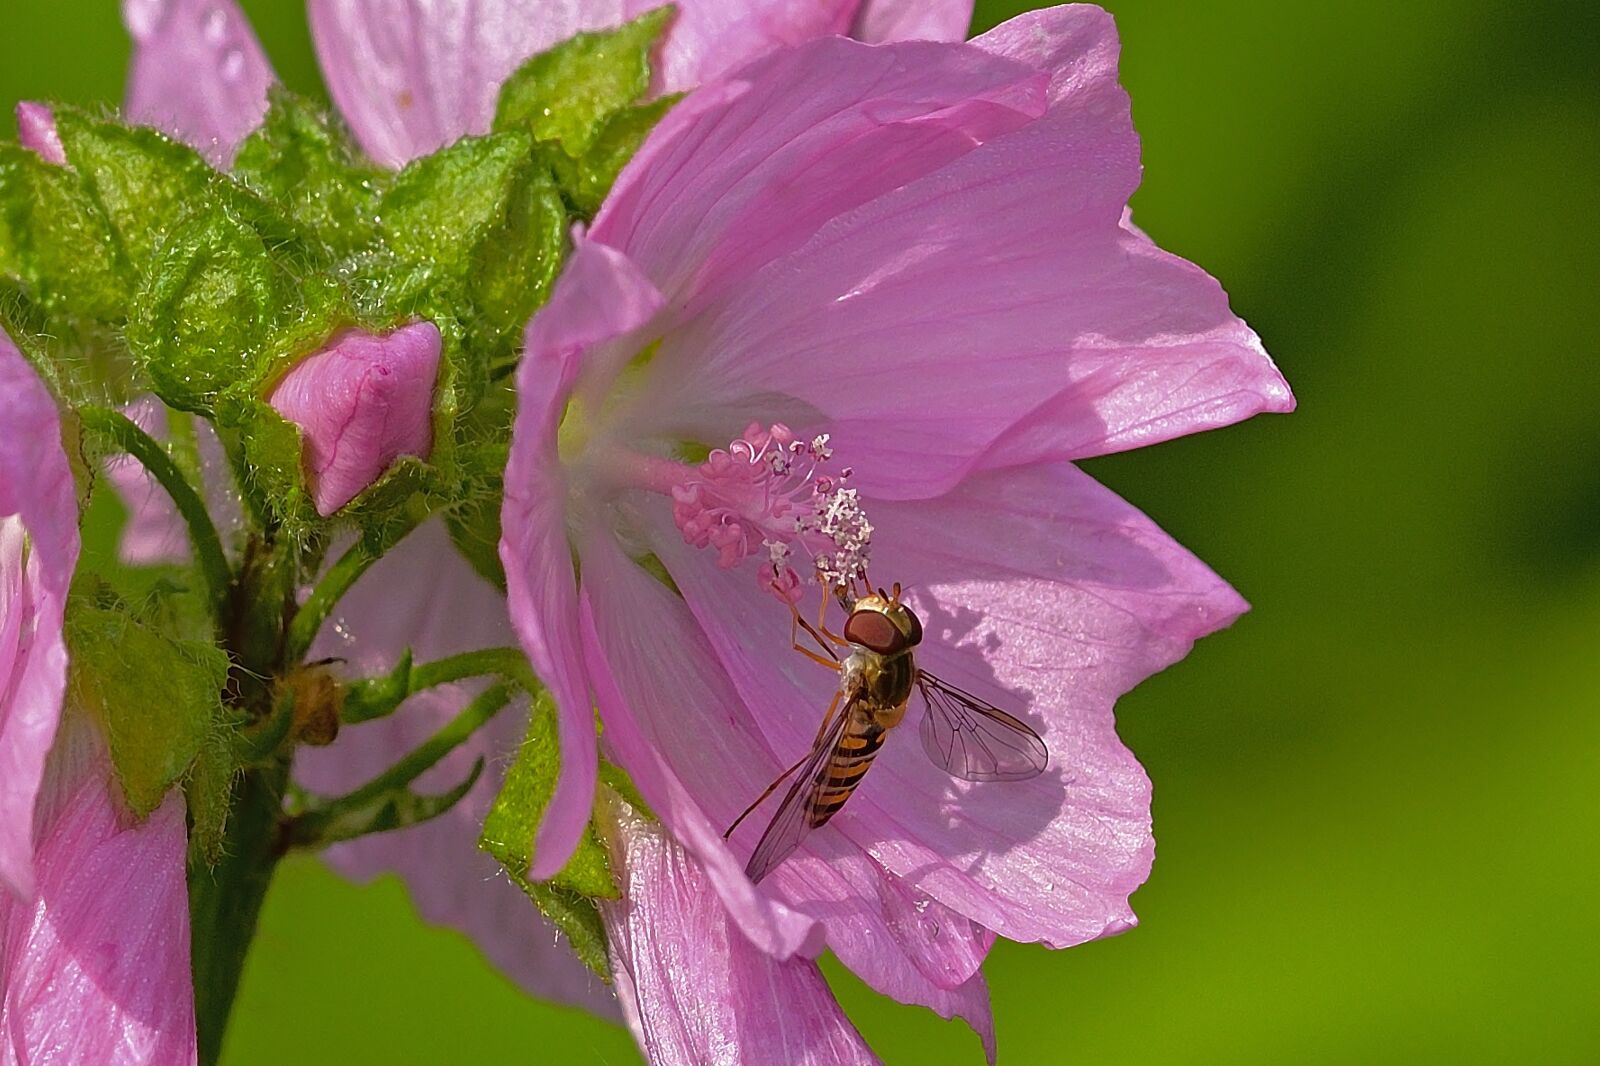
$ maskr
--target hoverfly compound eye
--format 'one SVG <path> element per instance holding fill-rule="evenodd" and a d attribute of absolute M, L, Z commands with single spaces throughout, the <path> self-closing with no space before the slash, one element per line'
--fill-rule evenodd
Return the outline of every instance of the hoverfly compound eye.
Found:
<path fill-rule="evenodd" d="M 905 635 L 909 646 L 919 645 L 923 637 L 922 623 L 916 613 L 908 608 L 902 606 L 901 611 L 906 623 L 905 628 Z"/>
<path fill-rule="evenodd" d="M 903 650 L 908 646 L 906 636 L 884 612 L 871 609 L 857 609 L 846 621 L 843 634 L 846 640 L 881 655 L 887 655 Z"/>

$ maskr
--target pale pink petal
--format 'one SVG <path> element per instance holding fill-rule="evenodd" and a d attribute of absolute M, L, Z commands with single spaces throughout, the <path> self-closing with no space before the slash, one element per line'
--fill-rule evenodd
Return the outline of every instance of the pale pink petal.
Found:
<path fill-rule="evenodd" d="M 18 102 L 15 109 L 19 143 L 24 147 L 33 151 L 46 161 L 56 165 L 66 165 L 65 153 L 56 128 L 52 110 L 46 105 L 28 101 Z"/>
<path fill-rule="evenodd" d="M 904 728 L 891 737 L 848 806 L 826 828 L 853 840 L 922 893 L 1007 938 L 1065 946 L 1126 928 L 1135 920 L 1126 898 L 1146 877 L 1152 855 L 1148 779 L 1114 733 L 1113 701 L 1145 677 L 1184 656 L 1196 638 L 1227 624 L 1246 607 L 1230 588 L 1136 511 L 1068 464 L 978 474 L 940 498 L 907 503 L 871 499 L 874 579 L 904 583 L 926 626 L 919 664 L 1035 723 L 1052 752 L 1052 770 L 1034 781 L 966 784 L 930 764 L 915 735 L 922 702 L 915 696 Z M 719 570 L 707 555 L 688 549 L 664 516 L 652 545 L 671 571 L 773 749 L 790 759 L 805 751 L 836 681 L 828 672 L 771 652 L 787 645 L 789 622 L 744 572 Z M 742 828 L 733 843 L 745 855 L 755 842 Z"/>
<path fill-rule="evenodd" d="M 567 537 L 567 478 L 560 461 L 558 434 L 567 402 L 584 362 L 632 352 L 631 333 L 651 320 L 660 306 L 660 297 L 623 257 L 595 243 L 579 240 L 546 306 L 530 321 L 518 374 L 519 405 L 506 472 L 500 555 L 506 575 L 511 619 L 536 672 L 556 699 L 562 756 L 560 779 L 536 841 L 532 872 L 534 877 L 550 877 L 564 866 L 590 817 L 597 764 L 593 712 L 577 635 L 577 589 Z"/>
<path fill-rule="evenodd" d="M 301 360 L 277 383 L 268 402 L 282 415 L 301 430 L 305 452 L 305 468 L 318 514 L 329 516 L 365 490 L 400 456 L 427 458 L 431 450 L 433 397 L 441 353 L 441 335 L 433 322 L 416 322 L 381 337 L 353 328 L 336 335 L 319 351 Z"/>
<path fill-rule="evenodd" d="M 730 1066 L 758 1062 L 824 1066 L 878 1061 L 843 1013 L 814 962 L 800 958 L 779 961 L 759 951 L 736 929 L 699 863 L 655 822 L 624 814 L 614 831 L 612 845 L 624 892 L 622 900 L 602 904 L 618 994 L 631 1029 L 653 1066 Z"/>
<path fill-rule="evenodd" d="M 743 805 L 737 797 L 754 794 L 782 769 L 737 708 L 738 697 L 682 601 L 625 557 L 607 532 L 593 529 L 581 546 L 584 586 L 581 612 L 587 665 L 604 727 L 608 754 L 629 772 L 645 801 L 698 863 L 732 921 L 758 949 L 779 959 L 819 953 L 822 939 L 818 925 L 753 885 L 721 836 Z"/>
<path fill-rule="evenodd" d="M 582 31 L 612 27 L 661 5 L 650 0 L 310 0 L 310 19 L 313 38 L 331 95 L 369 155 L 394 168 L 467 135 L 488 131 L 500 86 L 527 58 Z M 846 28 L 851 4 L 843 0 L 796 4 L 788 0 L 682 0 L 658 61 L 658 91 L 679 91 L 777 46 Z"/>
<path fill-rule="evenodd" d="M 517 706 L 504 711 L 415 784 L 420 792 L 444 792 L 464 780 L 476 758 L 486 759 L 486 769 L 475 787 L 449 812 L 422 825 L 338 844 L 323 855 L 343 875 L 362 882 L 388 872 L 403 877 L 416 910 L 428 921 L 458 929 L 472 939 L 489 960 L 532 995 L 583 1007 L 603 1016 L 616 1015 L 615 998 L 609 988 L 578 961 L 528 899 L 476 845 L 479 830 L 526 729 L 526 710 Z M 309 656 L 341 659 L 349 676 L 377 676 L 390 670 L 408 647 L 419 663 L 466 651 L 514 644 L 504 597 L 458 556 L 441 521 L 425 523 L 382 558 L 353 586 Z M 329 748 L 301 748 L 294 764 L 299 784 L 325 795 L 338 795 L 365 784 L 429 737 L 464 707 L 477 686 L 465 684 L 431 689 L 412 698 L 390 717 L 347 728 Z"/>
<path fill-rule="evenodd" d="M 1044 110 L 1045 77 L 1027 65 L 996 58 L 978 49 L 907 43 L 873 48 L 835 37 L 786 50 L 748 66 L 669 112 L 625 170 L 591 229 L 591 238 L 625 251 L 670 299 L 678 315 L 689 313 L 734 281 L 807 241 L 826 221 L 971 152 L 982 143 L 1024 125 Z"/>
<path fill-rule="evenodd" d="M 790 905 L 821 920 L 826 930 L 828 947 L 843 964 L 870 987 L 903 1003 L 927 1006 L 944 1018 L 960 1017 L 974 1027 L 992 1063 L 994 1056 L 995 1034 L 987 987 L 979 968 L 993 941 L 993 934 L 927 896 L 912 890 L 843 836 L 822 834 L 771 874 L 768 882 Z"/>
<path fill-rule="evenodd" d="M 119 558 L 128 565 L 151 565 L 182 562 L 187 558 L 188 542 L 186 527 L 166 492 L 131 455 L 117 454 L 105 461 L 107 480 L 128 511 L 118 546 Z M 122 412 L 148 434 L 159 440 L 167 436 L 168 410 L 156 396 L 147 395 L 125 406 Z"/>
<path fill-rule="evenodd" d="M 121 452 L 108 457 L 105 463 L 106 479 L 128 512 L 118 542 L 118 558 L 125 564 L 135 566 L 184 563 L 188 558 L 189 547 L 187 529 L 165 489 L 131 456 Z M 168 438 L 171 417 L 189 420 L 198 454 L 202 492 L 211 518 L 227 550 L 244 523 L 241 501 L 222 445 L 209 421 L 183 413 L 173 414 L 155 395 L 147 394 L 123 406 L 121 412 L 157 441 Z"/>
<path fill-rule="evenodd" d="M 936 48 L 960 54 L 986 47 L 1026 61 L 1050 76 L 1051 110 L 1025 127 L 975 147 L 939 170 L 835 218 L 797 250 L 739 278 L 698 316 L 665 338 L 636 413 L 640 433 L 683 428 L 659 424 L 663 411 L 714 441 L 731 439 L 752 420 L 783 421 L 803 432 L 827 427 L 864 491 L 907 498 L 942 493 L 993 448 L 990 464 L 1090 455 L 1212 427 L 1264 410 L 1288 410 L 1293 398 L 1255 336 L 1230 310 L 1220 286 L 1195 266 L 1162 252 L 1120 222 L 1139 177 L 1138 144 L 1116 73 L 1117 43 L 1109 15 L 1082 5 L 1033 13 L 969 45 Z M 727 161 L 761 140 L 740 130 L 732 147 L 717 142 L 742 99 L 679 131 L 671 115 L 637 157 L 668 168 L 667 177 L 626 174 L 609 210 L 621 211 L 645 184 L 673 182 L 686 191 L 720 181 Z M 630 225 L 594 230 L 633 256 L 660 255 L 676 279 L 698 268 L 670 258 L 658 234 L 685 246 L 677 216 L 687 196 L 630 206 Z M 747 220 L 734 234 L 741 246 L 760 247 L 793 232 L 787 214 Z M 801 72 L 789 93 L 802 99 L 833 92 Z M 707 101 L 727 86 L 719 81 L 702 90 Z"/>
<path fill-rule="evenodd" d="M 973 0 L 865 0 L 857 14 L 850 35 L 869 44 L 901 40 L 961 41 L 966 38 L 974 7 Z"/>
<path fill-rule="evenodd" d="M 92 1063 L 98 1066 L 180 1066 L 197 1060 L 190 964 L 190 930 L 185 868 L 186 834 L 183 798 L 174 792 L 148 819 L 136 823 L 116 798 L 110 760 L 97 738 L 62 744 L 52 758 L 48 799 L 41 797 L 36 897 L 30 902 L 0 894 L 0 1065 L 21 1066 L 36 1063 Z M 86 723 L 73 732 L 92 730 Z"/>
<path fill-rule="evenodd" d="M 0 900 L 10 891 L 26 899 L 34 892 L 34 808 L 61 711 L 68 662 L 62 629 L 65 601 L 79 552 L 78 513 L 73 480 L 62 440 L 55 400 L 4 331 L 0 331 L 0 482 Z"/>
<path fill-rule="evenodd" d="M 243 13 L 232 0 L 123 0 L 123 19 L 134 42 L 124 110 L 130 121 L 153 125 L 197 148 L 217 167 L 228 166 L 240 141 L 259 125 L 267 110 L 267 91 L 276 78 Z"/>

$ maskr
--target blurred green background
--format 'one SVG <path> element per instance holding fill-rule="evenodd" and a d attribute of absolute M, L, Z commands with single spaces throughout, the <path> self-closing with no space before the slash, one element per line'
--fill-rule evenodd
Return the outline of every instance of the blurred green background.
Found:
<path fill-rule="evenodd" d="M 1159 863 L 1135 901 L 1144 923 L 1128 935 L 1061 953 L 1002 943 L 986 967 L 1007 1062 L 1600 1062 L 1600 250 L 1600 23 L 1591 4 L 1451 2 L 1288 4 L 1249 0 L 1189 4 L 1113 1 L 1148 174 L 1134 204 L 1143 228 L 1224 280 L 1237 310 L 1260 331 L 1300 397 L 1300 412 L 1093 463 L 1090 468 L 1232 580 L 1255 605 L 1251 615 L 1121 702 L 1121 731 L 1155 780 Z M 575 1012 L 526 1001 L 454 933 L 421 925 L 396 882 L 353 888 L 308 859 L 289 863 L 273 892 L 230 1036 L 229 1063 L 637 1062 L 625 1032 Z M 119 99 L 127 49 L 112 0 L 6 0 L 0 13 L 0 101 L 7 114 L 19 98 Z M 832 967 L 843 1002 L 888 1063 L 975 1063 L 981 1052 L 966 1029 L 878 998 Z M 244 3 L 285 81 L 321 93 L 299 4 L 262 0 Z M 984 29 L 1024 6 L 981 2 L 975 26 Z"/>

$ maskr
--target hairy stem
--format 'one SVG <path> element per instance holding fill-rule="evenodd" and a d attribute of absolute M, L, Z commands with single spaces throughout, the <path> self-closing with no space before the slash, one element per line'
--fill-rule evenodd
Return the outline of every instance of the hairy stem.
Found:
<path fill-rule="evenodd" d="M 287 759 L 244 774 L 235 785 L 224 857 L 213 869 L 195 863 L 189 874 L 192 967 L 200 1066 L 214 1066 L 221 1053 L 224 1035 L 265 897 L 282 850 L 280 839 L 282 798 L 290 770 Z"/>
<path fill-rule="evenodd" d="M 119 449 L 134 457 L 164 488 L 187 527 L 194 556 L 208 588 L 214 616 L 219 617 L 231 589 L 233 577 L 218 534 L 202 499 L 163 446 L 123 414 L 105 408 L 85 407 L 80 410 L 80 417 L 85 427 L 104 437 Z"/>

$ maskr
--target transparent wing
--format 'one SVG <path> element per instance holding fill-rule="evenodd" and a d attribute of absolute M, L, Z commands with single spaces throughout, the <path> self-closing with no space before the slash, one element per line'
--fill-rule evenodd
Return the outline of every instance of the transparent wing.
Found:
<path fill-rule="evenodd" d="M 1025 722 L 922 670 L 918 672 L 917 684 L 926 704 L 919 729 L 924 750 L 935 764 L 955 776 L 969 781 L 1014 781 L 1030 779 L 1043 772 L 1048 764 L 1048 751 L 1041 737 Z"/>
<path fill-rule="evenodd" d="M 757 882 L 795 851 L 811 827 L 814 801 L 818 785 L 827 773 L 832 754 L 856 706 L 853 697 L 840 711 L 819 739 L 783 799 L 777 812 L 760 839 L 746 866 L 746 875 Z"/>

